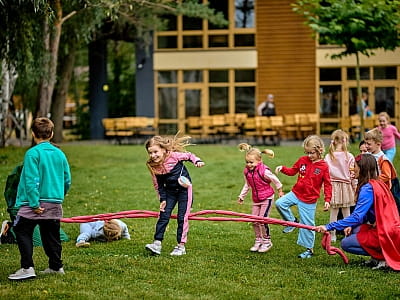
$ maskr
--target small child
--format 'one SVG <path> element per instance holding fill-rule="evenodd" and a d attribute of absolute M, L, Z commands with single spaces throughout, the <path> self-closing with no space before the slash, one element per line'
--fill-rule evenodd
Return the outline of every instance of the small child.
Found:
<path fill-rule="evenodd" d="M 400 141 L 400 134 L 396 127 L 390 123 L 390 118 L 389 114 L 385 112 L 382 112 L 378 114 L 379 125 L 378 129 L 382 132 L 383 138 L 381 146 L 381 148 L 386 157 L 393 163 L 396 153 L 396 139 Z"/>
<path fill-rule="evenodd" d="M 108 241 L 108 242 L 121 239 L 130 239 L 128 227 L 124 222 L 118 219 L 112 219 L 105 221 L 97 221 L 85 223 L 80 224 L 80 233 L 76 241 L 76 247 L 89 247 L 90 245 L 89 241 L 92 240 L 104 241 Z"/>
<path fill-rule="evenodd" d="M 40 233 L 44 250 L 48 258 L 49 267 L 42 271 L 43 274 L 65 274 L 62 261 L 62 248 L 60 236 L 60 220 L 63 214 L 62 204 L 71 184 L 71 176 L 69 164 L 64 153 L 50 142 L 54 133 L 54 124 L 50 119 L 42 117 L 34 119 L 31 128 L 35 145 L 27 151 L 25 155 L 16 198 L 15 206 L 18 210 L 14 223 L 14 230 L 21 258 L 21 269 L 8 276 L 9 280 L 22 280 L 36 277 L 33 260 L 33 234 L 35 226 L 39 225 Z"/>
<path fill-rule="evenodd" d="M 271 182 L 274 184 L 278 191 L 280 198 L 284 195 L 282 188 L 282 184 L 279 180 L 262 161 L 262 153 L 267 155 L 271 158 L 275 157 L 273 150 L 266 149 L 262 151 L 245 143 L 241 143 L 239 146 L 239 151 L 246 151 L 245 159 L 246 161 L 246 166 L 244 170 L 245 183 L 237 200 L 239 204 L 243 204 L 244 200 L 250 189 L 252 190 L 252 198 L 253 202 L 252 211 L 252 215 L 263 217 L 268 217 L 271 209 L 274 198 L 274 190 L 271 186 Z M 255 235 L 255 243 L 249 250 L 253 252 L 267 252 L 272 246 L 269 227 L 268 224 L 265 224 L 254 222 L 253 227 Z"/>
<path fill-rule="evenodd" d="M 276 201 L 276 207 L 284 220 L 292 222 L 298 222 L 291 210 L 292 206 L 297 205 L 299 215 L 300 219 L 300 223 L 307 225 L 315 226 L 315 215 L 316 207 L 322 186 L 324 187 L 324 197 L 325 199 L 324 210 L 329 210 L 332 193 L 332 186 L 330 180 L 329 168 L 326 162 L 322 158 L 324 151 L 324 145 L 323 141 L 319 136 L 311 135 L 304 140 L 303 145 L 306 155 L 299 158 L 291 168 L 283 166 L 278 166 L 275 171 L 278 175 L 279 171 L 290 176 L 298 175 L 297 181 L 291 191 Z M 313 255 L 313 248 L 315 240 L 315 232 L 301 228 L 298 237 L 297 244 L 301 246 L 306 247 L 306 251 L 298 255 L 299 258 L 311 258 Z M 284 228 L 283 233 L 291 233 L 296 227 L 288 226 Z"/>
<path fill-rule="evenodd" d="M 149 156 L 147 165 L 152 175 L 153 183 L 155 188 L 158 193 L 160 202 L 160 214 L 156 225 L 156 229 L 154 237 L 154 242 L 144 247 L 153 254 L 160 255 L 162 247 L 161 243 L 163 240 L 165 231 L 170 219 L 173 210 L 178 203 L 178 210 L 177 245 L 169 255 L 180 256 L 186 254 L 185 246 L 189 227 L 188 217 L 192 204 L 192 188 L 189 173 L 183 162 L 190 161 L 197 167 L 204 167 L 204 162 L 194 154 L 185 151 L 185 147 L 189 145 L 189 136 L 175 137 L 155 136 L 146 141 L 145 146 Z"/>
<path fill-rule="evenodd" d="M 366 148 L 365 140 L 361 140 L 359 144 L 359 148 L 360 154 L 363 154 L 368 153 L 367 146 Z"/>
<path fill-rule="evenodd" d="M 383 140 L 383 133 L 377 128 L 372 129 L 366 132 L 364 137 L 368 152 L 372 154 L 375 158 L 377 162 L 379 171 L 379 179 L 385 183 L 391 190 L 391 180 L 397 177 L 396 171 L 393 165 L 390 160 L 389 160 L 381 149 L 381 147 Z"/>
<path fill-rule="evenodd" d="M 331 142 L 329 148 L 329 153 L 325 158 L 329 168 L 332 186 L 332 199 L 330 203 L 330 222 L 335 222 L 338 220 L 339 208 L 344 218 L 350 215 L 350 207 L 355 205 L 354 195 L 357 185 L 357 181 L 354 177 L 354 163 L 355 165 L 354 157 L 347 149 L 349 139 L 347 133 L 340 129 L 333 131 L 331 138 Z M 331 231 L 331 241 L 336 243 L 336 231 Z"/>

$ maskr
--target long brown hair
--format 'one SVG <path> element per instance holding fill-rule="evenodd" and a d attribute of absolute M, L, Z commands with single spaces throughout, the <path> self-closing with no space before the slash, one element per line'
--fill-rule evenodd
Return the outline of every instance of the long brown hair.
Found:
<path fill-rule="evenodd" d="M 379 174 L 378 167 L 375 157 L 373 155 L 366 153 L 368 154 L 360 154 L 355 157 L 355 162 L 359 168 L 359 172 L 358 183 L 356 193 L 356 198 L 358 198 L 360 188 L 367 183 L 372 179 L 377 179 Z"/>

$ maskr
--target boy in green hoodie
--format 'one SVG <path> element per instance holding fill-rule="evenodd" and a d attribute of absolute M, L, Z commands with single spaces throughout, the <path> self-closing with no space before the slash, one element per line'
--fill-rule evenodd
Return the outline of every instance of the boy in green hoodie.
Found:
<path fill-rule="evenodd" d="M 45 269 L 42 273 L 47 273 L 64 274 L 63 266 L 61 258 L 62 247 L 60 237 L 60 220 L 63 214 L 62 205 L 65 195 L 69 189 L 71 182 L 70 168 L 65 154 L 57 147 L 49 142 L 53 136 L 54 124 L 49 118 L 36 118 L 32 124 L 32 133 L 35 145 L 26 152 L 19 184 L 15 206 L 18 210 L 16 218 L 14 222 L 14 231 L 16 235 L 17 242 L 21 257 L 21 268 L 15 273 L 8 276 L 9 280 L 22 280 L 36 277 L 33 260 L 33 231 L 35 226 L 39 225 L 44 250 L 49 259 L 49 268 Z"/>

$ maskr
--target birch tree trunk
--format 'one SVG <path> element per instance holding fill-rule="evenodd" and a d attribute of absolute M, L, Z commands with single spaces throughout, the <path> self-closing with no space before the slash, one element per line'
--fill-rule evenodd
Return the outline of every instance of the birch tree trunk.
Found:
<path fill-rule="evenodd" d="M 9 108 L 13 92 L 18 75 L 17 74 L 14 67 L 3 60 L 1 67 L 1 81 L 0 104 L 0 146 L 1 148 L 5 147 L 6 141 L 6 136 L 5 132 L 6 130 L 9 113 Z"/>

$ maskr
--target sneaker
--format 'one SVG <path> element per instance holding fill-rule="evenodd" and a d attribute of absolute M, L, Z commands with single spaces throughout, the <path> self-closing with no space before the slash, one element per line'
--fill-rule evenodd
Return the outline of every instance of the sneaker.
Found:
<path fill-rule="evenodd" d="M 22 268 L 14 273 L 14 274 L 9 275 L 8 278 L 11 280 L 22 280 L 34 278 L 36 277 L 36 275 L 33 267 L 31 267 L 27 269 Z"/>
<path fill-rule="evenodd" d="M 387 268 L 388 266 L 385 260 L 380 260 L 376 266 L 372 267 L 372 270 L 376 270 L 383 269 Z"/>
<path fill-rule="evenodd" d="M 286 234 L 286 233 L 290 233 L 296 229 L 296 227 L 292 226 L 286 226 L 283 230 L 282 232 Z M 295 219 L 296 220 L 292 221 L 298 223 L 298 219 L 296 217 Z"/>
<path fill-rule="evenodd" d="M 83 240 L 82 241 L 78 241 L 76 244 L 76 247 L 79 248 L 86 248 L 90 247 L 90 243 Z"/>
<path fill-rule="evenodd" d="M 144 247 L 153 254 L 156 255 L 160 255 L 162 247 L 161 245 L 161 241 L 157 241 L 157 240 L 152 243 L 153 244 L 148 244 Z"/>
<path fill-rule="evenodd" d="M 310 258 L 314 255 L 313 254 L 312 250 L 308 249 L 302 253 L 298 255 L 298 258 L 303 258 L 301 259 Z"/>
<path fill-rule="evenodd" d="M 176 246 L 175 246 L 173 250 L 170 254 L 172 256 L 181 256 L 186 254 L 185 247 L 184 245 L 178 245 Z"/>
<path fill-rule="evenodd" d="M 257 252 L 259 249 L 261 245 L 261 239 L 256 239 L 254 244 L 250 249 L 251 252 Z"/>
<path fill-rule="evenodd" d="M 367 267 L 376 267 L 378 265 L 379 261 L 379 260 L 372 258 L 363 262 L 362 263 L 361 265 Z"/>
<path fill-rule="evenodd" d="M 269 250 L 270 250 L 273 245 L 270 239 L 267 239 L 263 240 L 261 245 L 259 249 L 258 250 L 259 253 L 263 253 L 268 251 Z"/>
<path fill-rule="evenodd" d="M 49 268 L 44 269 L 46 270 L 40 271 L 41 274 L 58 274 L 65 275 L 65 272 L 63 268 L 62 267 L 57 270 L 56 270 Z"/>

